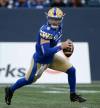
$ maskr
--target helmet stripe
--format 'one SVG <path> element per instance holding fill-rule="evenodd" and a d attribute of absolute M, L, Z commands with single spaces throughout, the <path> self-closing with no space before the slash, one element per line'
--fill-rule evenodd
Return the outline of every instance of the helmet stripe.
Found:
<path fill-rule="evenodd" d="M 54 16 L 56 16 L 56 8 L 54 8 Z"/>

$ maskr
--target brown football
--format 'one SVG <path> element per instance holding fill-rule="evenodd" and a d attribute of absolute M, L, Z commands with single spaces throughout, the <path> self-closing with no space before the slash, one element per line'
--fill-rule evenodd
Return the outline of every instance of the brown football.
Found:
<path fill-rule="evenodd" d="M 74 45 L 72 44 L 71 43 L 70 47 L 67 47 L 64 49 L 63 50 L 65 56 L 70 57 L 73 53 L 74 49 Z"/>

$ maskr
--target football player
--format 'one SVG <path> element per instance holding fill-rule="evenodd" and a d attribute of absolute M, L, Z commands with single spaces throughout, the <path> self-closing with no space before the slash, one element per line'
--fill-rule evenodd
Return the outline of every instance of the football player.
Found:
<path fill-rule="evenodd" d="M 56 53 L 62 50 L 64 51 L 65 49 L 68 50 L 68 55 L 70 51 L 72 54 L 72 49 L 73 45 L 71 40 L 68 40 L 64 42 L 61 42 L 62 33 L 62 22 L 65 15 L 62 10 L 56 7 L 53 8 L 51 8 L 46 15 L 47 19 L 47 23 L 43 25 L 40 29 L 37 37 L 36 46 L 36 51 L 33 56 L 30 67 L 24 78 L 19 79 L 16 83 L 9 87 L 6 87 L 5 90 L 5 100 L 6 104 L 10 105 L 11 104 L 11 100 L 13 95 L 16 90 L 26 85 L 31 84 L 37 80 L 42 75 L 43 71 L 47 69 L 47 68 L 51 68 L 52 69 L 61 71 L 66 73 L 67 75 L 68 73 L 68 81 L 70 88 L 70 100 L 73 102 L 77 101 L 80 102 L 84 102 L 87 100 L 76 93 L 76 71 L 72 64 L 69 63 L 68 58 L 68 57 L 57 54 Z M 61 43 L 60 45 L 58 44 L 60 41 Z M 66 54 L 64 55 L 67 55 L 67 51 Z"/>

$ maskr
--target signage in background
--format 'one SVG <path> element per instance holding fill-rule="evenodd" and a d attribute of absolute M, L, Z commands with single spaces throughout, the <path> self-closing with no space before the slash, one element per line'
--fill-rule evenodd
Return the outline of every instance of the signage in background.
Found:
<path fill-rule="evenodd" d="M 16 80 L 24 76 L 28 69 L 30 65 L 31 60 L 35 50 L 35 41 L 34 43 L 30 42 L 1 42 L 0 45 L 0 82 L 1 84 L 6 83 L 12 83 L 16 82 Z M 70 62 L 76 67 L 77 73 L 77 83 L 91 83 L 90 65 L 89 54 L 89 50 L 88 43 L 86 42 L 79 42 L 75 43 L 74 42 L 75 48 L 74 52 L 70 59 Z M 43 74 L 39 80 L 35 83 L 67 83 L 67 74 L 60 72 L 56 70 L 47 69 Z M 61 52 L 59 52 L 57 53 L 63 56 Z"/>

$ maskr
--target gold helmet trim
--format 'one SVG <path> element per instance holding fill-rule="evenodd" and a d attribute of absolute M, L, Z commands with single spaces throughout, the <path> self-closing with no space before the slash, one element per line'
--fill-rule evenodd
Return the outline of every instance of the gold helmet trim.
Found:
<path fill-rule="evenodd" d="M 47 14 L 48 17 L 57 18 L 61 18 L 65 15 L 61 9 L 57 7 L 54 7 L 50 9 Z"/>

